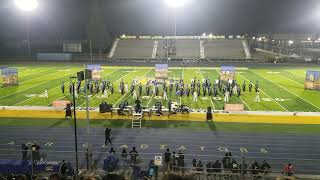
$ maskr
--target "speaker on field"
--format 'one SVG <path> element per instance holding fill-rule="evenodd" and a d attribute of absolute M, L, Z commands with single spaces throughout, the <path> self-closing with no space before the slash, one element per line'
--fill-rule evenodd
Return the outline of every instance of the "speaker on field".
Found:
<path fill-rule="evenodd" d="M 78 73 L 77 71 L 77 77 L 78 81 L 83 81 L 84 79 L 84 72 L 83 71 L 79 71 Z"/>
<path fill-rule="evenodd" d="M 72 116 L 71 105 L 69 102 L 66 106 L 65 118 L 70 117 L 71 119 Z"/>
<path fill-rule="evenodd" d="M 102 113 L 111 112 L 112 110 L 111 109 L 113 105 L 111 104 L 107 104 L 106 102 L 102 102 L 99 106 L 99 112 Z"/>
<path fill-rule="evenodd" d="M 86 75 L 85 79 L 92 79 L 92 70 L 88 69 L 85 69 L 85 77 Z"/>
<path fill-rule="evenodd" d="M 106 102 L 102 102 L 99 106 L 99 111 L 100 113 L 104 113 L 108 111 L 106 111 L 107 107 L 107 103 Z"/>
<path fill-rule="evenodd" d="M 213 119 L 212 116 L 212 108 L 211 107 L 207 107 L 207 111 L 206 118 L 208 120 L 212 120 Z"/>

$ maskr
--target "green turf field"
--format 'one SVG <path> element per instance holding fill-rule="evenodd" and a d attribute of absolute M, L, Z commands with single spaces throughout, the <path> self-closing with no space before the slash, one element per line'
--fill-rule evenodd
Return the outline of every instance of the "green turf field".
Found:
<path fill-rule="evenodd" d="M 320 70 L 319 67 L 310 68 L 310 67 L 267 67 L 262 68 L 241 68 L 236 70 L 236 79 L 241 85 L 244 80 L 249 81 L 259 81 L 260 91 L 261 89 L 260 97 L 262 102 L 258 103 L 254 101 L 256 94 L 247 92 L 242 94 L 240 98 L 233 96 L 231 98 L 230 103 L 241 103 L 245 104 L 245 109 L 255 111 L 320 111 L 320 91 L 304 90 L 304 85 L 305 71 L 308 69 Z M 68 91 L 69 76 L 74 76 L 77 71 L 81 70 L 81 65 L 72 64 L 67 66 L 59 64 L 54 66 L 50 65 L 11 65 L 19 68 L 19 86 L 5 87 L 0 87 L 0 105 L 17 106 L 51 106 L 54 100 L 71 100 Z M 92 94 L 89 103 L 90 107 L 97 107 L 103 100 L 116 106 L 124 100 L 128 100 L 129 104 L 133 104 L 134 100 L 128 92 L 123 96 L 119 93 L 118 88 L 120 80 L 122 79 L 129 84 L 132 80 L 137 79 L 143 83 L 148 78 L 154 79 L 155 71 L 153 67 L 117 67 L 103 66 L 102 77 L 110 79 L 114 85 L 115 93 L 110 98 L 104 98 L 99 94 Z M 212 82 L 219 76 L 219 67 L 204 68 L 169 68 L 169 78 L 173 77 L 177 79 L 182 76 L 185 82 L 189 84 L 192 78 L 202 79 L 206 76 L 210 78 Z M 192 103 L 192 97 L 185 97 L 176 96 L 172 91 L 172 95 L 168 90 L 168 98 L 179 103 L 186 104 L 195 109 L 205 109 L 209 106 L 216 110 L 223 110 L 223 100 L 216 100 L 208 96 L 204 98 L 202 96 L 198 98 L 198 102 Z M 143 106 L 153 106 L 156 101 L 160 101 L 153 96 L 147 99 L 141 99 Z M 76 101 L 77 106 L 85 107 L 85 98 L 81 94 Z M 66 82 L 66 91 L 65 95 L 61 93 L 60 86 L 62 81 Z M 49 94 L 49 99 L 40 96 L 47 87 Z M 160 99 L 166 107 L 167 102 Z M 143 87 L 143 92 L 145 96 L 145 87 Z M 222 93 L 218 96 L 223 99 Z"/>

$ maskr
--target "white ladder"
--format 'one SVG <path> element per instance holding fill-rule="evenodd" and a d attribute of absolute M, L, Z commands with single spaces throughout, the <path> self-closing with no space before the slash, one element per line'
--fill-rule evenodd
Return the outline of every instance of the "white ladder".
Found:
<path fill-rule="evenodd" d="M 203 44 L 203 40 L 200 40 L 200 58 L 203 59 L 205 58 L 204 48 Z"/>
<path fill-rule="evenodd" d="M 112 58 L 117 47 L 119 40 L 119 38 L 117 38 L 114 42 L 112 47 L 109 53 L 108 58 Z"/>
<path fill-rule="evenodd" d="M 156 58 L 157 53 L 158 41 L 157 40 L 155 41 L 154 42 L 153 50 L 151 58 L 154 59 Z"/>
<path fill-rule="evenodd" d="M 133 113 L 132 116 L 132 128 L 141 128 L 142 124 L 142 122 L 143 114 L 141 113 Z"/>

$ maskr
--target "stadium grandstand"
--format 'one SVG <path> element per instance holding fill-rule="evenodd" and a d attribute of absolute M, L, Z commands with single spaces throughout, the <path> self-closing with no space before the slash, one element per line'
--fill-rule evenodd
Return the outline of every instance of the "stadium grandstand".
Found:
<path fill-rule="evenodd" d="M 206 37 L 202 36 L 178 36 L 174 37 L 166 36 L 157 36 L 153 37 L 147 36 L 132 36 L 126 37 L 125 34 L 122 38 L 118 38 L 115 40 L 108 56 L 108 58 L 121 59 L 168 59 L 166 58 L 175 59 L 210 59 L 208 60 L 217 59 L 246 59 L 246 58 L 250 59 L 251 56 L 247 41 L 238 36 L 239 39 L 226 39 L 225 36 L 210 36 Z"/>

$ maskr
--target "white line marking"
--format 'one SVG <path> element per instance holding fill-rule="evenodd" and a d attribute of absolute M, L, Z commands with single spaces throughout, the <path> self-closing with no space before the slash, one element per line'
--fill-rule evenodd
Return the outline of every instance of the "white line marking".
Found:
<path fill-rule="evenodd" d="M 251 111 L 251 109 L 245 101 L 240 97 L 239 97 L 242 102 L 247 106 L 250 111 Z"/>
<path fill-rule="evenodd" d="M 298 82 L 284 76 L 280 74 L 276 74 L 288 80 L 293 82 L 302 86 L 304 86 L 304 85 Z"/>
<path fill-rule="evenodd" d="M 272 100 L 275 102 L 277 103 L 275 104 L 277 104 L 286 111 L 289 111 L 279 103 L 278 102 L 274 100 L 275 99 L 271 97 L 271 96 L 261 89 L 259 89 L 259 90 Z M 247 78 L 240 74 L 238 75 L 242 76 L 245 80 L 249 81 Z"/>
<path fill-rule="evenodd" d="M 182 80 L 184 77 L 184 68 L 182 68 Z"/>
<path fill-rule="evenodd" d="M 286 71 L 300 77 L 305 78 L 305 76 L 303 76 L 294 72 L 287 70 Z"/>
<path fill-rule="evenodd" d="M 19 82 L 20 85 L 27 83 L 26 82 L 32 81 L 31 82 L 36 79 L 43 78 L 45 76 L 49 76 L 49 75 L 57 73 L 57 71 L 54 71 L 54 72 L 47 74 L 43 76 L 41 76 L 34 78 L 24 81 L 23 80 L 20 84 Z M 38 73 L 33 73 L 36 74 L 40 74 Z M 42 72 L 43 73 L 46 71 Z"/>
<path fill-rule="evenodd" d="M 21 90 L 14 93 L 12 93 L 8 95 L 1 97 L 0 98 L 1 99 L 3 99 L 12 95 L 25 91 L 41 85 L 48 83 L 48 82 L 63 78 L 67 76 L 73 74 L 72 73 L 65 75 L 65 76 L 49 80 L 50 81 L 46 81 L 43 83 L 37 84 L 26 89 Z"/>
<path fill-rule="evenodd" d="M 320 107 L 319 107 L 308 101 L 304 99 L 296 94 L 292 92 L 286 88 L 280 85 L 269 78 L 269 79 L 266 78 L 255 72 L 251 70 L 249 70 L 256 74 L 260 76 L 261 77 L 262 77 L 267 80 L 272 82 L 277 85 L 281 88 L 292 94 L 297 97 L 313 106 L 319 109 L 320 109 Z"/>
<path fill-rule="evenodd" d="M 36 97 L 40 97 L 38 96 L 35 96 L 28 98 L 13 105 L 11 106 L 17 106 L 17 105 L 25 102 Z M 51 91 L 61 86 L 56 86 L 58 87 L 55 87 L 51 89 L 48 90 L 49 93 L 48 93 L 50 96 L 50 91 Z M 49 106 L 51 104 L 50 102 Z M 44 99 L 45 99 L 45 98 L 44 97 Z"/>

